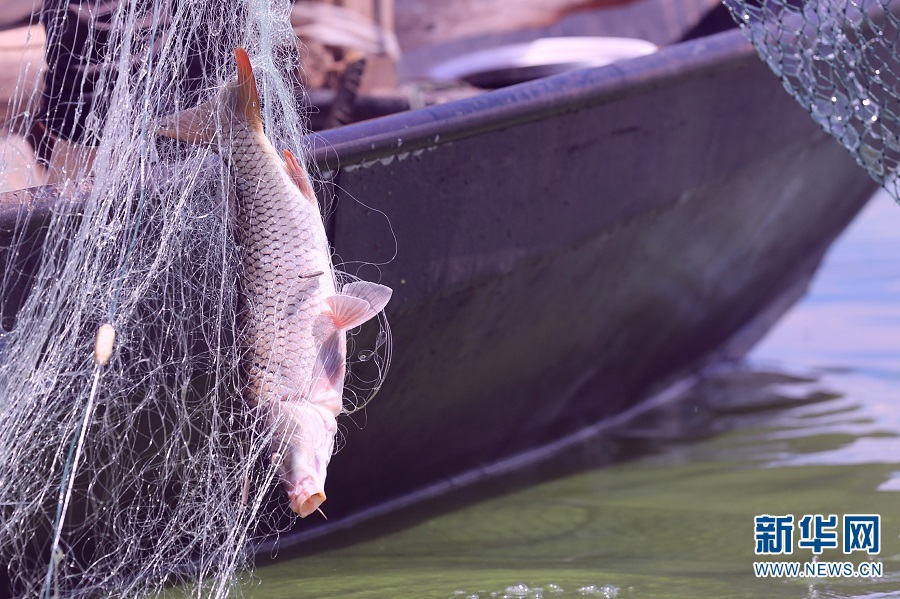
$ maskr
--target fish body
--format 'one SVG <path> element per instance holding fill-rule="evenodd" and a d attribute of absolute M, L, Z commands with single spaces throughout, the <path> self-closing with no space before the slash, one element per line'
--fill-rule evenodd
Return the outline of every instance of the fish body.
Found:
<path fill-rule="evenodd" d="M 338 290 L 322 216 L 307 174 L 288 150 L 283 159 L 265 136 L 259 112 L 259 100 L 249 58 L 243 49 L 235 50 L 239 77 L 206 103 L 163 119 L 159 134 L 208 146 L 219 153 L 229 169 L 235 192 L 238 241 L 243 250 L 241 289 L 245 362 L 248 379 L 246 400 L 264 406 L 274 433 L 275 450 L 292 509 L 303 518 L 317 510 L 325 499 L 324 486 L 327 466 L 332 454 L 342 402 L 346 355 L 346 331 L 378 315 L 391 296 L 390 288 L 367 282 L 353 282 Z"/>

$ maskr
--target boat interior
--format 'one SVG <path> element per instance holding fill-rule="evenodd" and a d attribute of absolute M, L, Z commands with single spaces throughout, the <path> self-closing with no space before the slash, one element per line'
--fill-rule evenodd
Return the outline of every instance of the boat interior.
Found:
<path fill-rule="evenodd" d="M 317 131 L 481 94 L 490 90 L 575 69 L 606 64 L 639 56 L 663 47 L 736 27 L 726 8 L 716 0 L 530 0 L 525 2 L 457 0 L 296 0 L 290 13 L 291 23 L 303 46 L 303 64 L 296 65 L 305 88 L 297 91 L 308 108 L 310 130 Z M 11 136 L 7 143 L 22 155 L 6 166 L 1 190 L 11 190 L 60 181 L 65 177 L 56 171 L 72 169 L 81 149 L 47 134 L 32 124 L 23 132 L 21 114 L 35 108 L 9 103 L 15 95 L 37 97 L 26 90 L 40 91 L 46 67 L 34 67 L 43 63 L 45 37 L 39 18 L 42 3 L 31 0 L 2 0 L 0 8 L 0 106 L 6 106 L 3 117 Z"/>

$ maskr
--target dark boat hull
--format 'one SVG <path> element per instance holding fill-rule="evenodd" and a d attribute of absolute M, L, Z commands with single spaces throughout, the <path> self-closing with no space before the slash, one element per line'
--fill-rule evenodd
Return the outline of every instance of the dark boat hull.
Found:
<path fill-rule="evenodd" d="M 800 295 L 829 245 L 873 193 L 875 184 L 789 97 L 738 31 L 734 31 L 666 48 L 654 55 L 607 67 L 561 75 L 461 101 L 327 132 L 314 140 L 322 169 L 334 172 L 338 204 L 331 227 L 337 252 L 345 260 L 387 260 L 395 248 L 375 208 L 389 217 L 398 256 L 380 268 L 383 282 L 396 290 L 388 312 L 395 339 L 394 363 L 381 393 L 366 411 L 364 431 L 350 426 L 347 445 L 333 458 L 328 483 L 330 527 L 358 520 L 350 516 L 383 503 L 384 508 L 479 477 L 512 456 L 537 451 L 619 413 L 715 359 L 740 357 Z M 305 521 L 297 524 L 298 540 L 313 532 Z"/>

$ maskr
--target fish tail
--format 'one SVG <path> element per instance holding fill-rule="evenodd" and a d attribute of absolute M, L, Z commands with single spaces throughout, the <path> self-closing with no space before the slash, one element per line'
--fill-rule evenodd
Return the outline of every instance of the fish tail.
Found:
<path fill-rule="evenodd" d="M 262 131 L 262 123 L 258 91 L 249 57 L 243 47 L 234 50 L 237 66 L 237 81 L 230 84 L 209 100 L 193 108 L 179 111 L 162 118 L 157 129 L 157 134 L 190 143 L 211 146 L 218 142 L 224 119 L 243 121 L 250 130 Z"/>
<path fill-rule="evenodd" d="M 251 129 L 262 130 L 262 124 L 258 92 L 252 68 L 248 54 L 243 48 L 236 48 L 234 52 L 237 64 L 238 77 L 236 86 L 237 102 L 236 113 L 243 118 Z"/>

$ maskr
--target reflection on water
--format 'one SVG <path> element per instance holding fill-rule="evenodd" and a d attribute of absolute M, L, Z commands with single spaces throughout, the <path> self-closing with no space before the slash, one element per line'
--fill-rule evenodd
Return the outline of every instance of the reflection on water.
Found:
<path fill-rule="evenodd" d="M 832 251 L 810 294 L 760 345 L 741 369 L 716 372 L 680 401 L 641 416 L 621 430 L 607 434 L 544 464 L 385 520 L 349 536 L 319 541 L 322 551 L 263 567 L 244 591 L 247 597 L 613 597 L 776 597 L 809 599 L 900 596 L 900 587 L 900 496 L 892 492 L 900 489 L 900 409 L 895 405 L 900 379 L 900 211 L 886 196 L 878 197 Z M 761 514 L 881 514 L 883 578 L 830 580 L 756 579 L 751 571 L 754 555 L 753 516 Z M 821 560 L 846 560 L 841 551 L 825 551 Z M 797 549 L 791 559 L 809 561 L 810 551 Z M 853 553 L 851 561 L 869 559 Z"/>
<path fill-rule="evenodd" d="M 900 211 L 885 193 L 877 195 L 839 241 L 832 249 L 809 295 L 798 308 L 789 313 L 779 326 L 753 351 L 752 358 L 764 361 L 775 361 L 792 368 L 808 366 L 821 370 L 861 373 L 868 377 L 900 381 L 900 251 Z M 856 379 L 855 384 L 865 385 L 865 380 Z"/>

